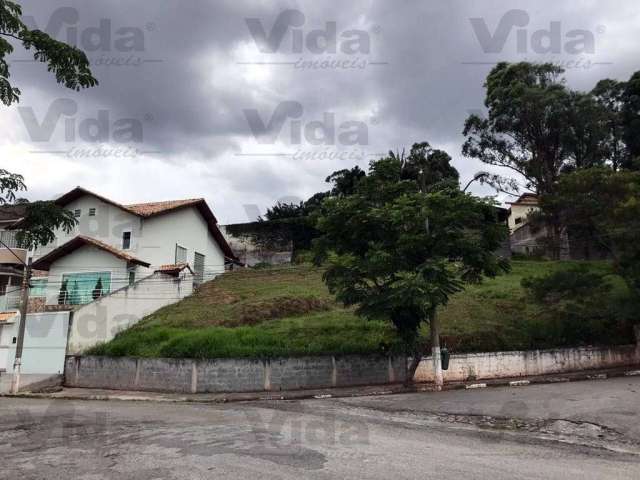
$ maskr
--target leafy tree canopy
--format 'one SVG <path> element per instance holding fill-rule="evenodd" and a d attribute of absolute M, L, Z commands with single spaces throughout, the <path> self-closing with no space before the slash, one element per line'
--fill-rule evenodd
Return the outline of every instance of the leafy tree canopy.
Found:
<path fill-rule="evenodd" d="M 396 154 L 371 163 L 368 175 L 361 180 L 354 194 L 346 197 L 331 197 L 325 200 L 317 219 L 316 227 L 323 235 L 315 242 L 316 264 L 324 263 L 327 269 L 324 278 L 331 292 L 346 305 L 357 305 L 357 312 L 365 317 L 389 319 L 409 344 L 416 341 L 420 324 L 429 320 L 438 306 L 446 304 L 450 296 L 463 288 L 463 283 L 480 281 L 483 275 L 494 276 L 509 265 L 494 253 L 506 236 L 506 227 L 496 222 L 496 211 L 491 203 L 463 193 L 457 188 L 444 188 L 421 192 L 420 182 L 413 179 L 403 179 L 402 162 Z"/>
<path fill-rule="evenodd" d="M 22 8 L 18 3 L 8 0 L 0 0 L 0 100 L 7 106 L 19 101 L 21 91 L 10 83 L 10 65 L 6 57 L 15 51 L 10 40 L 14 40 L 27 50 L 33 51 L 34 60 L 47 64 L 47 70 L 55 75 L 56 81 L 68 88 L 76 90 L 95 86 L 99 83 L 93 76 L 90 70 L 89 62 L 84 52 L 76 47 L 54 39 L 44 32 L 37 30 L 30 30 L 22 21 Z"/>

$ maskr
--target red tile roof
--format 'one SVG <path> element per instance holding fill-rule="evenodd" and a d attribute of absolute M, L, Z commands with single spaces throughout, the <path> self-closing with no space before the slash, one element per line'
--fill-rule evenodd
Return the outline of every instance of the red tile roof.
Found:
<path fill-rule="evenodd" d="M 168 201 L 154 202 L 126 205 L 124 207 L 138 215 L 145 217 L 152 216 L 188 206 L 192 206 L 205 201 L 201 198 L 196 199 L 189 199 Z"/>
<path fill-rule="evenodd" d="M 530 193 L 524 193 L 514 202 L 507 202 L 508 204 L 513 205 L 538 205 L 538 198 L 536 194 Z"/>
<path fill-rule="evenodd" d="M 128 262 L 146 267 L 151 265 L 127 253 L 98 240 L 84 235 L 78 235 L 69 241 L 53 250 L 46 255 L 35 261 L 32 265 L 33 268 L 39 270 L 48 270 L 53 262 L 83 246 L 88 245 L 96 247 Z"/>
<path fill-rule="evenodd" d="M 162 265 L 154 271 L 171 275 L 178 275 L 182 270 L 187 269 L 192 273 L 194 273 L 187 263 L 180 263 L 176 264 L 170 264 Z"/>
<path fill-rule="evenodd" d="M 138 216 L 145 218 L 167 213 L 178 209 L 192 206 L 197 208 L 207 223 L 209 230 L 225 255 L 228 259 L 236 261 L 238 260 L 217 226 L 217 220 L 213 213 L 206 202 L 203 198 L 179 200 L 156 202 L 143 203 L 128 205 L 120 204 L 81 187 L 78 186 L 60 197 L 56 200 L 57 204 L 63 206 L 85 195 L 91 195 L 107 203 Z"/>

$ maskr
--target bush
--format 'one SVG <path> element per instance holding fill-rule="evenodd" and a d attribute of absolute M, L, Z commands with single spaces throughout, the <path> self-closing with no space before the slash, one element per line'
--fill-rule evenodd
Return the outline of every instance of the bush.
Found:
<path fill-rule="evenodd" d="M 553 343 L 564 346 L 594 345 L 627 343 L 631 336 L 630 321 L 622 315 L 616 300 L 612 295 L 612 285 L 606 281 L 607 274 L 591 270 L 585 263 L 568 269 L 555 272 L 542 277 L 526 277 L 521 283 L 532 299 L 542 307 L 542 313 L 535 319 L 527 324 L 528 335 L 533 344 L 542 344 Z"/>
<path fill-rule="evenodd" d="M 568 269 L 555 272 L 542 277 L 525 277 L 521 282 L 522 287 L 526 289 L 537 302 L 558 304 L 563 301 L 582 303 L 590 298 L 600 295 L 608 295 L 612 286 L 605 281 L 605 274 L 594 272 L 583 264 Z"/>

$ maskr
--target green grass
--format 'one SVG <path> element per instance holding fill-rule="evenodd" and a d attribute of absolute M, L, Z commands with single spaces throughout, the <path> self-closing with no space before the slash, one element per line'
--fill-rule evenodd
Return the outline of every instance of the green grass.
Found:
<path fill-rule="evenodd" d="M 189 358 L 252 357 L 256 358 L 322 354 L 342 354 L 399 351 L 400 345 L 391 323 L 361 319 L 354 312 L 335 303 L 322 281 L 322 271 L 307 265 L 232 272 L 204 285 L 198 293 L 176 304 L 161 309 L 107 343 L 94 347 L 89 353 L 100 355 Z M 554 319 L 545 314 L 544 308 L 529 300 L 519 281 L 528 276 L 540 276 L 558 269 L 568 268 L 576 262 L 513 261 L 511 273 L 473 285 L 453 297 L 448 305 L 440 311 L 444 341 L 456 352 L 510 350 L 567 346 Z M 610 297 L 602 301 L 603 312 L 614 321 L 622 314 L 616 307 L 625 304 L 627 292 L 623 282 L 616 281 Z M 627 329 L 605 329 L 606 325 L 585 324 L 585 328 L 603 330 L 602 343 L 630 343 Z M 609 263 L 592 261 L 589 268 L 606 272 L 610 270 Z"/>

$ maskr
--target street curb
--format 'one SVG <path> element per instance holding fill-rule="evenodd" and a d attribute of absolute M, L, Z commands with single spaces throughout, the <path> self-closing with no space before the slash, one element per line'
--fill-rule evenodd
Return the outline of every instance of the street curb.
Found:
<path fill-rule="evenodd" d="M 253 401 L 269 401 L 347 398 L 412 393 L 437 392 L 433 383 L 418 383 L 411 387 L 405 387 L 399 384 L 376 387 L 372 386 L 340 389 L 327 389 L 274 392 L 254 392 L 248 393 L 175 395 L 150 392 L 121 392 L 74 395 L 57 392 L 49 393 L 36 393 L 24 392 L 17 394 L 0 394 L 0 398 L 30 398 L 56 400 L 85 401 L 130 401 L 170 403 L 210 403 L 214 404 Z M 519 388 L 532 385 L 594 380 L 602 380 L 620 377 L 640 376 L 640 371 L 635 366 L 633 370 L 625 369 L 594 370 L 568 373 L 558 376 L 551 375 L 534 377 L 485 380 L 481 383 L 475 382 L 452 382 L 444 384 L 442 391 L 481 389 L 499 387 Z"/>

